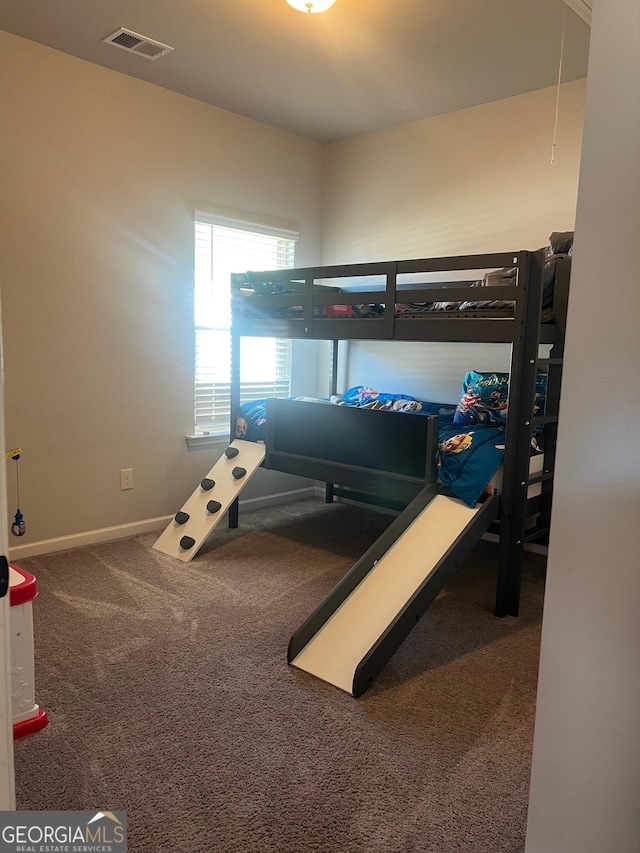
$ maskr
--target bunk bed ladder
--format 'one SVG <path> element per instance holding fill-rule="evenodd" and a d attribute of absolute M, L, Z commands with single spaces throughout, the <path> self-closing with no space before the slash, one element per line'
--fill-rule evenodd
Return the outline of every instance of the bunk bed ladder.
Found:
<path fill-rule="evenodd" d="M 566 323 L 571 261 L 567 258 L 556 261 L 553 303 L 554 326 L 545 328 L 554 330 L 552 347 L 548 357 L 540 357 L 540 326 L 536 319 L 540 317 L 542 302 L 542 275 L 545 257 L 538 252 L 530 255 L 522 272 L 526 287 L 516 309 L 518 333 L 513 342 L 511 374 L 514 379 L 514 408 L 510 410 L 511 431 L 507 430 L 504 482 L 510 484 L 503 498 L 500 526 L 500 542 L 496 607 L 496 616 L 518 615 L 524 544 L 536 542 L 547 545 L 550 527 Z M 527 467 L 532 429 L 536 426 L 544 426 L 544 460 L 542 472 L 530 476 Z M 544 416 L 533 417 L 535 395 L 536 375 L 539 370 L 548 375 Z M 540 483 L 540 494 L 528 500 L 527 494 L 529 487 Z M 533 528 L 526 528 L 526 519 L 537 514 L 537 521 Z"/>
<path fill-rule="evenodd" d="M 236 432 L 236 424 L 240 406 L 240 391 L 241 385 L 240 362 L 240 356 L 241 338 L 235 331 L 232 324 L 231 336 L 230 387 L 230 441 L 234 439 Z M 228 527 L 231 529 L 237 529 L 239 521 L 239 496 L 230 505 L 228 511 Z M 232 274 L 232 279 L 238 276 L 236 274 Z"/>
<path fill-rule="evenodd" d="M 331 371 L 329 387 L 329 396 L 332 397 L 337 394 L 338 382 L 339 356 L 339 340 L 335 339 L 331 341 Z M 334 499 L 334 484 L 327 482 L 325 485 L 325 503 L 332 503 Z"/>
<path fill-rule="evenodd" d="M 538 360 L 538 367 L 547 371 L 547 384 L 545 414 L 546 419 L 544 445 L 544 473 L 549 476 L 543 480 L 540 504 L 540 512 L 536 528 L 527 534 L 527 541 L 539 541 L 542 537 L 547 543 L 550 525 L 553 487 L 553 478 L 555 467 L 562 374 L 568 298 L 571 263 L 570 258 L 557 261 L 554 289 L 553 314 L 559 329 L 558 340 L 554 343 L 548 358 Z"/>
<path fill-rule="evenodd" d="M 513 338 L 509 384 L 509 414 L 506 431 L 503 484 L 500 519 L 500 538 L 495 612 L 497 616 L 518 616 L 519 607 L 523 552 L 527 511 L 527 494 L 530 483 L 529 469 L 534 399 L 538 365 L 544 257 L 542 252 L 523 252 L 519 254 L 518 273 L 518 293 L 515 310 L 515 326 Z"/>
<path fill-rule="evenodd" d="M 532 421 L 533 425 L 541 424 L 545 425 L 544 446 L 544 466 L 543 471 L 540 475 L 530 478 L 529 483 L 541 483 L 541 492 L 538 504 L 539 508 L 538 520 L 534 528 L 527 531 L 524 542 L 541 542 L 547 545 L 550 526 L 554 472 L 555 468 L 560 392 L 563 359 L 559 357 L 555 357 L 555 353 L 561 345 L 556 345 L 553 350 L 554 356 L 546 359 L 538 359 L 537 364 L 540 369 L 546 369 L 547 377 L 547 386 L 545 412 L 545 416 L 538 418 L 534 417 Z"/>

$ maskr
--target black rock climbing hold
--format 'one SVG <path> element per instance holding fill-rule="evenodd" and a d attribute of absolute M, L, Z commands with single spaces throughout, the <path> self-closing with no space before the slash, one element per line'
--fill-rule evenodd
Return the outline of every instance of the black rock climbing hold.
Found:
<path fill-rule="evenodd" d="M 247 472 L 245 468 L 239 467 L 234 467 L 232 471 L 232 475 L 234 479 L 238 480 L 244 477 Z"/>
<path fill-rule="evenodd" d="M 179 511 L 175 516 L 175 521 L 181 525 L 187 522 L 190 518 L 189 514 L 183 511 Z"/>
<path fill-rule="evenodd" d="M 217 512 L 221 509 L 222 505 L 219 501 L 212 500 L 207 503 L 206 508 L 208 512 L 212 514 Z"/>
<path fill-rule="evenodd" d="M 239 451 L 237 448 L 229 446 L 224 452 L 226 457 L 229 459 L 235 458 L 239 453 Z"/>
<path fill-rule="evenodd" d="M 204 478 L 201 482 L 201 488 L 206 491 L 210 490 L 211 489 L 215 486 L 215 481 L 209 478 Z"/>
<path fill-rule="evenodd" d="M 183 536 L 180 541 L 180 547 L 185 550 L 192 548 L 195 544 L 195 539 L 191 537 L 187 536 Z"/>

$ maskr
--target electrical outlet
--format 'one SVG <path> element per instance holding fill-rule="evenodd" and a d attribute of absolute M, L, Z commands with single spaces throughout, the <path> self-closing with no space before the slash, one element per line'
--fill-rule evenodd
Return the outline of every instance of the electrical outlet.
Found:
<path fill-rule="evenodd" d="M 133 478 L 133 471 L 132 467 L 127 469 L 120 469 L 120 490 L 128 490 L 133 489 L 134 485 Z"/>

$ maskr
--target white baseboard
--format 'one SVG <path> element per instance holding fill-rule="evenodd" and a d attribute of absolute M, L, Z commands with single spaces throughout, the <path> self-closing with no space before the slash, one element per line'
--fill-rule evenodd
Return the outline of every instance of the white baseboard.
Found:
<path fill-rule="evenodd" d="M 20 558 L 39 556 L 92 544 L 105 542 L 163 530 L 167 525 L 173 516 L 169 515 L 108 527 L 83 532 L 39 541 L 9 548 L 9 558 L 10 562 L 18 562 Z M 316 496 L 325 492 L 312 487 L 303 488 L 240 501 L 241 509 L 252 510 Z"/>
<path fill-rule="evenodd" d="M 9 561 L 16 562 L 22 557 L 38 556 L 92 544 L 105 542 L 163 530 L 173 516 L 169 515 L 109 527 L 86 531 L 80 533 L 48 539 L 9 548 Z M 252 510 L 285 503 L 310 497 L 325 498 L 325 487 L 317 485 L 239 501 L 241 509 Z M 549 552 L 547 548 L 533 543 L 526 543 L 525 550 L 545 555 Z M 485 533 L 482 538 L 495 542 L 499 539 L 495 534 Z"/>
<path fill-rule="evenodd" d="M 86 531 L 74 534 L 42 540 L 19 546 L 9 548 L 9 560 L 14 563 L 22 557 L 38 556 L 79 547 L 128 537 L 163 529 L 170 520 L 171 516 L 163 516 L 119 525 Z"/>

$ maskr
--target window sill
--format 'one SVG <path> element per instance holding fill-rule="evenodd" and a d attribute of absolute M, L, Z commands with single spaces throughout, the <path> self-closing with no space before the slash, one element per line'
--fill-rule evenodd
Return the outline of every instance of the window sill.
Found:
<path fill-rule="evenodd" d="M 230 441 L 229 433 L 212 433 L 210 434 L 204 434 L 186 435 L 185 438 L 188 448 L 192 448 L 208 446 L 228 445 Z"/>

